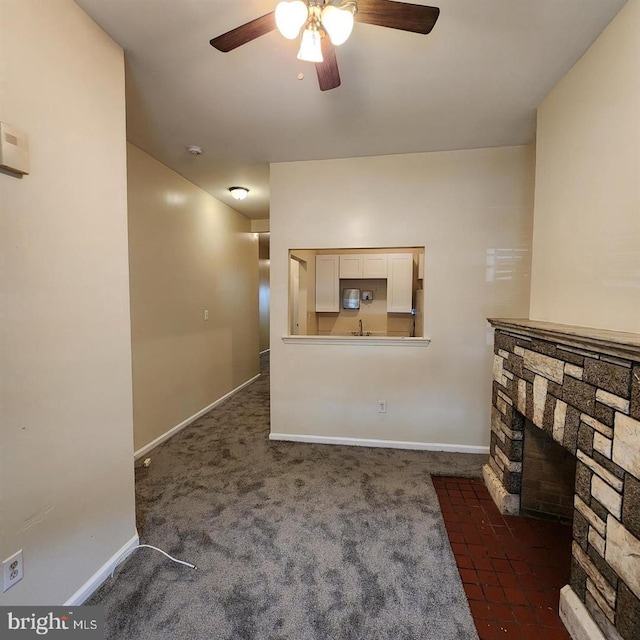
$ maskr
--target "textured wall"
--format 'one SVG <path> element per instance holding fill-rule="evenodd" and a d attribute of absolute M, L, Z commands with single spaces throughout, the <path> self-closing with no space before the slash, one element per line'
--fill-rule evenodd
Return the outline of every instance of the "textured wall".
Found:
<path fill-rule="evenodd" d="M 0 1 L 0 119 L 26 132 L 30 141 L 31 175 L 19 179 L 0 172 L 1 229 L 0 395 L 2 442 L 0 449 L 0 545 L 3 559 L 19 549 L 24 551 L 24 579 L 0 597 L 0 604 L 61 604 L 70 599 L 105 563 L 136 535 L 134 515 L 131 371 L 127 240 L 126 162 L 123 51 L 71 0 Z"/>

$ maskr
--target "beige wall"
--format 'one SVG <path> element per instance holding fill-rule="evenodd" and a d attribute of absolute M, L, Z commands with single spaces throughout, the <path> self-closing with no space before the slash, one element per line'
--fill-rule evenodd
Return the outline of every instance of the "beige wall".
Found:
<path fill-rule="evenodd" d="M 466 447 L 488 446 L 491 384 L 491 337 L 486 316 L 527 316 L 529 297 L 529 255 L 532 221 L 534 152 L 530 146 L 481 150 L 276 164 L 271 166 L 271 433 L 307 437 L 343 437 Z M 425 336 L 433 340 L 428 348 L 351 345 L 284 344 L 281 338 L 287 334 L 288 250 L 296 247 L 357 248 L 425 245 Z M 388 413 L 377 413 L 377 400 L 388 401 Z"/>
<path fill-rule="evenodd" d="M 19 179 L 0 172 L 2 278 L 1 282 L 0 393 L 0 545 L 3 559 L 22 547 L 24 554 L 24 579 L 0 597 L 0 604 L 62 604 L 71 598 L 108 560 L 135 536 L 130 339 L 127 250 L 125 114 L 123 51 L 70 0 L 5 0 L 0 3 L 0 119 L 28 133 L 31 152 L 31 175 Z"/>
<path fill-rule="evenodd" d="M 252 232 L 262 234 L 267 234 L 268 236 L 269 230 L 269 219 L 252 219 L 250 222 L 250 228 Z"/>
<path fill-rule="evenodd" d="M 640 333 L 640 0 L 630 0 L 590 49 L 543 102 L 538 111 L 537 155 L 531 305 L 531 319 Z"/>
<path fill-rule="evenodd" d="M 259 333 L 258 328 L 258 239 L 250 230 L 250 221 L 129 143 L 128 150 L 130 269 L 135 449 L 140 449 L 229 392 L 258 374 Z M 209 320 L 204 320 L 204 309 L 209 310 Z"/>

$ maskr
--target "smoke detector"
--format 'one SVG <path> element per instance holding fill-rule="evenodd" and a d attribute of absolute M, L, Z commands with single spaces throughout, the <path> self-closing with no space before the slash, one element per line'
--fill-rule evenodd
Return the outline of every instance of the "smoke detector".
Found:
<path fill-rule="evenodd" d="M 197 145 L 188 145 L 187 148 L 188 152 L 194 156 L 198 156 L 202 154 L 203 152 L 201 147 Z"/>

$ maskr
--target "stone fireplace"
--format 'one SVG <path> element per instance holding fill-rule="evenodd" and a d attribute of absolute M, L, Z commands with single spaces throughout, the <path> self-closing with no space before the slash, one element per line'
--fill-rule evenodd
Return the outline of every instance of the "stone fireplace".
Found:
<path fill-rule="evenodd" d="M 549 465 L 561 458 L 556 451 L 550 457 L 544 453 L 545 445 L 537 428 L 575 458 L 575 477 L 573 493 L 573 535 L 571 581 L 561 592 L 560 615 L 574 640 L 640 640 L 640 335 L 597 330 L 524 320 L 490 319 L 495 331 L 494 377 L 491 422 L 490 460 L 483 470 L 487 487 L 502 513 L 516 515 L 531 512 L 530 499 L 522 501 L 523 486 L 544 486 L 546 475 L 553 475 Z M 533 432 L 534 460 L 523 473 L 523 445 L 525 437 L 525 422 Z M 567 502 L 563 495 L 551 498 L 544 492 L 533 501 L 548 510 L 550 502 Z"/>

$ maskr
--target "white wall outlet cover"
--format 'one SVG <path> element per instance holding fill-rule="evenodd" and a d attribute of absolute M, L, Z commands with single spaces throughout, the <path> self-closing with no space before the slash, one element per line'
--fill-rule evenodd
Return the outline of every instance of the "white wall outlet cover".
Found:
<path fill-rule="evenodd" d="M 13 586 L 23 578 L 23 551 L 21 549 L 2 562 L 2 591 L 4 592 Z"/>
<path fill-rule="evenodd" d="M 25 175 L 29 174 L 29 148 L 27 134 L 14 128 L 7 124 L 0 122 L 0 167 L 7 169 L 16 173 Z"/>

